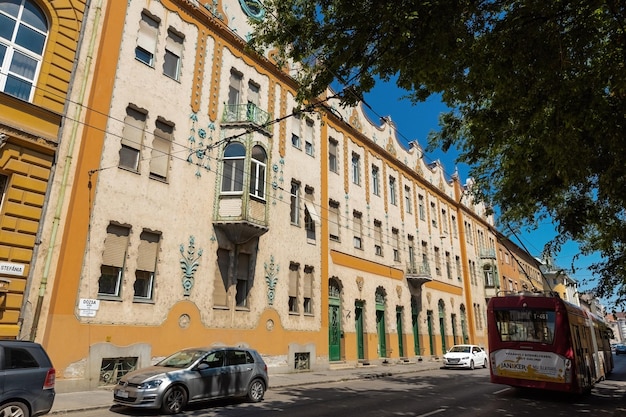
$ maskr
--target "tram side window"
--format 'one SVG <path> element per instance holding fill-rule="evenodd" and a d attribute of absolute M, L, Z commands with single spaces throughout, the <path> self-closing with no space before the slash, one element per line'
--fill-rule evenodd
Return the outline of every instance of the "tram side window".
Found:
<path fill-rule="evenodd" d="M 554 339 L 555 325 L 555 312 L 544 310 L 495 310 L 495 317 L 499 334 L 502 341 L 536 342 L 552 344 Z"/>

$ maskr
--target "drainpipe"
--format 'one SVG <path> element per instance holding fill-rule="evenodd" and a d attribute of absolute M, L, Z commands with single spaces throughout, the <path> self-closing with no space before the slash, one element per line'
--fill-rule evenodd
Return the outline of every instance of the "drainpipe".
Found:
<path fill-rule="evenodd" d="M 102 0 L 99 0 L 95 12 L 94 21 L 91 27 L 94 29 L 90 38 L 88 48 L 85 64 L 84 74 L 80 83 L 80 88 L 77 100 L 77 113 L 73 119 L 71 134 L 62 174 L 62 180 L 53 220 L 50 242 L 45 262 L 39 289 L 37 301 L 30 334 L 30 340 L 35 340 L 47 285 L 53 256 L 53 248 L 55 244 L 60 223 L 65 196 L 68 186 L 68 180 L 71 169 L 72 156 L 76 142 L 78 128 L 80 124 L 85 94 L 87 86 L 97 37 L 102 8 Z M 83 30 L 81 33 L 77 51 L 79 51 L 82 43 Z M 89 1 L 87 1 L 84 17 L 86 16 L 89 9 Z M 83 29 L 86 22 L 82 21 Z M 75 68 L 78 61 L 76 59 Z"/>

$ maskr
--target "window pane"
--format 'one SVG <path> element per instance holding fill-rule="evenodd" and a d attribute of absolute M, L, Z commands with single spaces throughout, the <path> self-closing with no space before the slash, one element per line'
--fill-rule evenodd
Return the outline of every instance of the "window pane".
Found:
<path fill-rule="evenodd" d="M 40 55 L 42 53 L 45 40 L 45 36 L 39 32 L 34 31 L 34 30 L 23 25 L 19 25 L 18 32 L 15 40 L 16 44 L 21 46 Z"/>
<path fill-rule="evenodd" d="M 0 11 L 1 11 L 5 12 L 11 16 L 16 17 L 18 16 L 19 8 L 20 8 L 21 0 L 8 0 L 0 3 Z"/>
<path fill-rule="evenodd" d="M 134 285 L 134 296 L 140 298 L 151 299 L 152 295 L 153 273 L 148 271 L 136 270 L 136 279 Z"/>
<path fill-rule="evenodd" d="M 136 47 L 135 52 L 136 59 L 148 65 L 152 65 L 152 54 L 145 50 L 139 47 Z"/>
<path fill-rule="evenodd" d="M 25 3 L 24 10 L 22 16 L 22 20 L 26 23 L 44 32 L 47 32 L 47 22 L 44 15 L 40 9 L 31 1 L 26 1 Z"/>
<path fill-rule="evenodd" d="M 101 268 L 101 275 L 99 281 L 99 287 L 98 294 L 112 295 L 116 296 L 119 295 L 119 280 L 121 268 L 102 265 Z"/>
<path fill-rule="evenodd" d="M 179 71 L 178 72 L 179 65 L 179 57 L 171 52 L 166 50 L 164 58 L 164 62 L 163 69 L 164 74 L 178 81 Z"/>
<path fill-rule="evenodd" d="M 120 166 L 134 170 L 137 170 L 138 166 L 139 152 L 138 150 L 127 146 L 122 145 L 120 151 L 120 160 L 119 164 Z"/>
<path fill-rule="evenodd" d="M 15 26 L 15 20 L 11 19 L 4 15 L 0 14 L 0 38 L 3 38 L 11 42 Z"/>
<path fill-rule="evenodd" d="M 0 44 L 0 66 L 1 66 L 5 56 L 7 48 L 4 45 Z M 1 28 L 1 24 L 0 22 L 0 26 Z"/>
<path fill-rule="evenodd" d="M 23 54 L 16 51 L 13 57 L 10 68 L 10 72 L 21 76 L 29 80 L 33 80 L 37 65 L 37 61 Z"/>
<path fill-rule="evenodd" d="M 32 84 L 28 82 L 9 75 L 7 79 L 5 87 L 4 92 L 8 94 L 16 97 L 23 100 L 29 100 Z"/>

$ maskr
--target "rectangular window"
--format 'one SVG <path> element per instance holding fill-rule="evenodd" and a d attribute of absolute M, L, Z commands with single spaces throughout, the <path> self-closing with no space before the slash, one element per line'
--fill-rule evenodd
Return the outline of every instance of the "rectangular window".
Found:
<path fill-rule="evenodd" d="M 160 234 L 144 230 L 140 236 L 140 242 L 138 250 L 137 267 L 135 275 L 134 292 L 134 297 L 137 299 L 151 300 L 152 298 L 154 283 L 154 278 L 156 267 L 158 249 L 160 238 Z"/>
<path fill-rule="evenodd" d="M 455 256 L 455 263 L 456 267 L 457 279 L 458 281 L 462 281 L 462 274 L 460 257 L 459 256 Z"/>
<path fill-rule="evenodd" d="M 248 92 L 246 112 L 246 120 L 257 124 L 261 124 L 260 117 L 259 107 L 260 99 L 260 85 L 259 85 L 252 81 L 249 81 L 248 86 Z"/>
<path fill-rule="evenodd" d="M 243 74 L 239 72 L 233 68 L 230 73 L 229 84 L 228 96 L 227 109 L 228 121 L 239 121 L 240 118 L 238 108 L 241 102 L 241 94 L 243 78 Z"/>
<path fill-rule="evenodd" d="M 432 202 L 430 203 L 431 211 L 431 221 L 432 227 L 436 228 L 438 227 L 437 214 L 436 206 L 434 202 Z"/>
<path fill-rule="evenodd" d="M 295 114 L 292 118 L 292 136 L 291 143 L 292 141 L 292 146 L 296 148 L 301 149 L 301 119 L 299 114 Z"/>
<path fill-rule="evenodd" d="M 441 218 L 442 228 L 442 232 L 448 233 L 448 224 L 447 213 L 445 209 L 442 209 L 441 212 Z"/>
<path fill-rule="evenodd" d="M 408 235 L 407 237 L 408 241 L 408 260 L 411 270 L 415 270 L 416 263 L 415 260 L 415 256 L 414 239 L 412 235 Z"/>
<path fill-rule="evenodd" d="M 305 125 L 305 151 L 307 155 L 312 156 L 314 151 L 313 147 L 314 129 L 313 121 L 307 119 Z"/>
<path fill-rule="evenodd" d="M 372 191 L 374 195 L 379 196 L 380 194 L 380 184 L 379 169 L 376 165 L 372 165 Z"/>
<path fill-rule="evenodd" d="M 127 114 L 124 121 L 123 135 L 121 141 L 119 166 L 125 168 L 138 172 L 141 152 L 147 115 L 129 106 L 126 110 Z"/>
<path fill-rule="evenodd" d="M 299 278 L 299 267 L 300 267 L 298 263 L 291 262 L 289 268 L 289 302 L 288 307 L 290 313 L 298 313 L 298 300 Z"/>
<path fill-rule="evenodd" d="M 141 19 L 139 23 L 139 28 L 137 40 L 137 45 L 135 51 L 135 55 L 136 59 L 150 66 L 154 67 L 154 56 L 156 49 L 158 33 L 158 30 L 160 22 L 157 17 L 148 14 L 144 12 L 141 15 Z"/>
<path fill-rule="evenodd" d="M 316 238 L 316 224 L 321 224 L 321 221 L 314 204 L 314 188 L 307 186 L 305 188 L 305 202 L 304 200 L 305 208 L 305 227 L 307 239 L 310 241 L 314 241 Z"/>
<path fill-rule="evenodd" d="M 407 213 L 411 213 L 412 212 L 411 195 L 411 191 L 410 187 L 406 186 L 405 185 L 404 191 L 405 189 L 405 209 Z"/>
<path fill-rule="evenodd" d="M 250 279 L 249 275 L 250 273 L 249 269 L 250 265 L 250 255 L 245 253 L 240 253 L 237 259 L 236 278 L 236 307 L 248 307 L 248 300 L 250 288 Z"/>
<path fill-rule="evenodd" d="M 445 254 L 445 262 L 447 277 L 448 279 L 452 279 L 451 263 L 450 257 L 450 253 L 446 251 Z"/>
<path fill-rule="evenodd" d="M 173 125 L 166 123 L 161 120 L 157 120 L 152 146 L 152 153 L 150 161 L 150 178 L 166 181 L 167 177 L 169 166 L 169 162 L 174 129 Z"/>
<path fill-rule="evenodd" d="M 338 171 L 338 159 L 337 155 L 338 147 L 338 142 L 335 140 L 331 138 L 329 141 L 329 171 L 337 173 Z"/>
<path fill-rule="evenodd" d="M 300 204 L 300 183 L 293 181 L 292 180 L 291 187 L 290 214 L 291 224 L 296 225 L 300 224 L 299 210 Z"/>
<path fill-rule="evenodd" d="M 353 214 L 353 237 L 354 237 L 353 241 L 354 247 L 358 249 L 362 249 L 362 213 L 354 211 Z"/>
<path fill-rule="evenodd" d="M 250 171 L 250 175 L 249 194 L 253 197 L 264 200 L 265 198 L 266 165 L 266 154 L 264 149 L 259 144 L 253 147 L 251 154 Z"/>
<path fill-rule="evenodd" d="M 400 261 L 400 249 L 399 234 L 399 230 L 395 228 L 392 228 L 392 235 L 393 255 L 395 263 Z"/>
<path fill-rule="evenodd" d="M 305 265 L 304 270 L 303 296 L 303 312 L 306 314 L 312 314 L 313 312 L 312 306 L 313 290 L 314 270 L 312 266 Z"/>
<path fill-rule="evenodd" d="M 389 180 L 389 192 L 390 204 L 395 205 L 397 205 L 396 183 L 396 179 L 390 175 Z"/>
<path fill-rule="evenodd" d="M 230 253 L 227 249 L 219 248 L 217 251 L 217 266 L 214 277 L 213 300 L 214 306 L 223 307 L 228 307 L 228 292 L 229 285 Z"/>
<path fill-rule="evenodd" d="M 108 296 L 119 297 L 121 293 L 121 287 L 129 237 L 130 231 L 129 227 L 111 224 L 107 228 L 107 233 L 103 255 L 101 269 L 101 275 L 99 279 L 99 283 L 98 296 Z"/>
<path fill-rule="evenodd" d="M 427 242 L 423 241 L 421 242 L 422 250 L 422 266 L 425 270 L 430 272 L 430 269 L 428 255 L 428 246 Z"/>
<path fill-rule="evenodd" d="M 454 238 L 457 238 L 458 236 L 458 231 L 457 227 L 456 218 L 453 214 L 451 217 L 452 233 Z"/>
<path fill-rule="evenodd" d="M 329 236 L 331 240 L 339 241 L 340 220 L 339 211 L 339 203 L 331 200 L 329 203 Z"/>
<path fill-rule="evenodd" d="M 163 73 L 167 76 L 175 80 L 179 81 L 183 44 L 184 36 L 172 28 L 168 29 L 168 35 L 166 40 L 164 61 L 163 68 Z"/>
<path fill-rule="evenodd" d="M 435 265 L 436 273 L 437 275 L 441 275 L 441 263 L 440 250 L 438 247 L 434 247 Z"/>
<path fill-rule="evenodd" d="M 375 249 L 375 253 L 378 257 L 383 255 L 382 247 L 383 243 L 382 232 L 382 225 L 381 221 L 377 220 L 374 220 L 374 231 Z"/>
<path fill-rule="evenodd" d="M 424 195 L 419 195 L 418 198 L 418 204 L 419 216 L 420 220 L 424 221 L 426 220 L 425 211 Z"/>
<path fill-rule="evenodd" d="M 354 153 L 352 155 L 352 182 L 355 184 L 359 185 L 360 183 L 360 157 L 358 154 Z"/>

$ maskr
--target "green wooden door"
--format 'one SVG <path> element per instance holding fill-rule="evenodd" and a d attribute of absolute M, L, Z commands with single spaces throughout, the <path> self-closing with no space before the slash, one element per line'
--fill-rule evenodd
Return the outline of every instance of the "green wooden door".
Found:
<path fill-rule="evenodd" d="M 403 330 L 402 313 L 402 309 L 397 309 L 396 314 L 396 322 L 398 337 L 398 344 L 399 354 L 400 358 L 405 356 L 404 350 L 403 339 L 403 335 L 402 328 Z"/>
<path fill-rule="evenodd" d="M 365 359 L 364 350 L 364 345 L 363 322 L 363 311 L 362 304 L 356 304 L 355 309 L 355 321 L 357 344 L 357 355 L 358 359 Z"/>
<path fill-rule="evenodd" d="M 340 308 L 339 302 L 331 299 L 329 302 L 329 361 L 339 361 L 341 358 L 341 331 Z"/>
<path fill-rule="evenodd" d="M 386 332 L 384 314 L 384 310 L 378 310 L 377 308 L 376 315 L 376 320 L 378 337 L 379 357 L 387 357 L 386 348 Z"/>
<path fill-rule="evenodd" d="M 427 315 L 427 320 L 428 332 L 430 348 L 430 354 L 433 355 L 435 354 L 434 350 L 433 329 L 433 319 L 432 315 L 433 315 L 431 310 L 428 310 Z"/>

